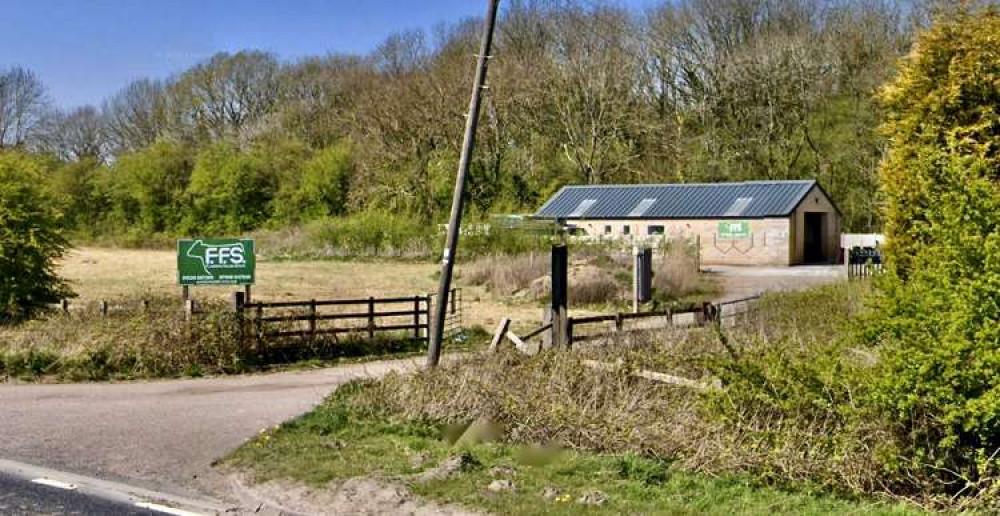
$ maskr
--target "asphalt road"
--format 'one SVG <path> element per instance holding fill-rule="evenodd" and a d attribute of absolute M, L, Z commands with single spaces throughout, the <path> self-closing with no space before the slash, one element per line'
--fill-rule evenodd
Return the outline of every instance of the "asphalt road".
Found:
<path fill-rule="evenodd" d="M 230 489 L 229 481 L 211 467 L 214 461 L 259 432 L 311 409 L 339 385 L 357 378 L 381 376 L 391 371 L 413 370 L 420 361 L 414 359 L 351 365 L 312 371 L 204 379 L 104 384 L 0 385 L 0 458 L 193 498 L 223 500 Z"/>
<path fill-rule="evenodd" d="M 120 503 L 109 501 L 77 492 L 33 483 L 27 480 L 0 473 L 0 514 L 12 516 L 31 515 L 101 515 L 146 516 L 163 514 Z"/>

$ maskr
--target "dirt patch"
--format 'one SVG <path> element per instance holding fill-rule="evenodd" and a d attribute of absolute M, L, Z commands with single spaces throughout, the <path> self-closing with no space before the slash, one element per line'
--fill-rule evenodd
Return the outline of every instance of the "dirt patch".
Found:
<path fill-rule="evenodd" d="M 398 482 L 368 477 L 359 477 L 333 482 L 321 488 L 314 488 L 296 482 L 274 480 L 258 484 L 250 484 L 244 474 L 235 474 L 231 477 L 234 490 L 245 506 L 255 506 L 262 512 L 266 511 L 310 515 L 340 515 L 344 514 L 367 515 L 379 515 L 388 514 L 421 516 L 425 515 L 470 516 L 481 514 L 458 506 L 439 504 L 424 500 L 411 493 L 405 486 Z"/>

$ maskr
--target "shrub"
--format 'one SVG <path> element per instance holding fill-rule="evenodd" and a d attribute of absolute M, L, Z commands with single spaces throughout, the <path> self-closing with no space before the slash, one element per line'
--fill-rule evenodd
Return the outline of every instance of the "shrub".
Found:
<path fill-rule="evenodd" d="M 40 190 L 42 175 L 37 162 L 18 153 L 1 153 L 0 158 L 0 324 L 17 323 L 33 317 L 49 305 L 73 295 L 68 286 L 56 273 L 56 262 L 67 250 L 69 245 L 63 234 L 61 214 L 57 210 L 54 200 Z"/>
<path fill-rule="evenodd" d="M 1000 132 L 997 121 L 1000 110 L 1000 40 L 1000 15 L 992 8 L 979 11 L 962 10 L 951 18 L 941 20 L 919 37 L 913 53 L 901 63 L 899 76 L 881 92 L 889 117 L 883 129 L 890 141 L 889 152 L 881 171 L 887 203 L 887 254 L 890 270 L 866 319 L 861 343 L 879 348 L 878 377 L 871 400 L 874 410 L 888 419 L 897 438 L 896 447 L 886 453 L 886 464 L 937 490 L 954 493 L 984 490 L 1000 472 L 996 450 L 1000 448 L 1000 341 L 1000 193 L 996 182 L 1000 174 Z"/>

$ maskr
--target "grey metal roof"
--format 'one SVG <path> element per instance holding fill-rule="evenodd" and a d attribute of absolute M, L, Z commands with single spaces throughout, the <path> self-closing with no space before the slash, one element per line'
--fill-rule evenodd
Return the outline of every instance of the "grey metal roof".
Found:
<path fill-rule="evenodd" d="M 783 181 L 755 181 L 726 183 L 627 185 L 565 186 L 550 199 L 534 216 L 540 218 L 595 219 L 748 218 L 781 217 L 789 215 L 816 184 L 816 180 L 787 180 Z"/>

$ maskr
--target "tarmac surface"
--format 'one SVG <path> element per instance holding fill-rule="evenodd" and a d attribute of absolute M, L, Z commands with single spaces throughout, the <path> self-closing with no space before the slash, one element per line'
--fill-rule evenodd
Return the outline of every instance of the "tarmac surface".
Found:
<path fill-rule="evenodd" d="M 163 514 L 121 503 L 106 500 L 75 491 L 43 485 L 2 473 L 0 473 L 0 514 L 12 516 L 31 515 L 103 515 L 146 516 Z"/>
<path fill-rule="evenodd" d="M 310 410 L 340 385 L 354 379 L 380 376 L 392 371 L 413 371 L 421 362 L 418 358 L 348 365 L 318 370 L 202 379 L 144 382 L 78 384 L 0 384 L 0 458 L 182 496 L 219 499 L 230 491 L 227 479 L 211 467 L 214 461 L 261 431 Z"/>

